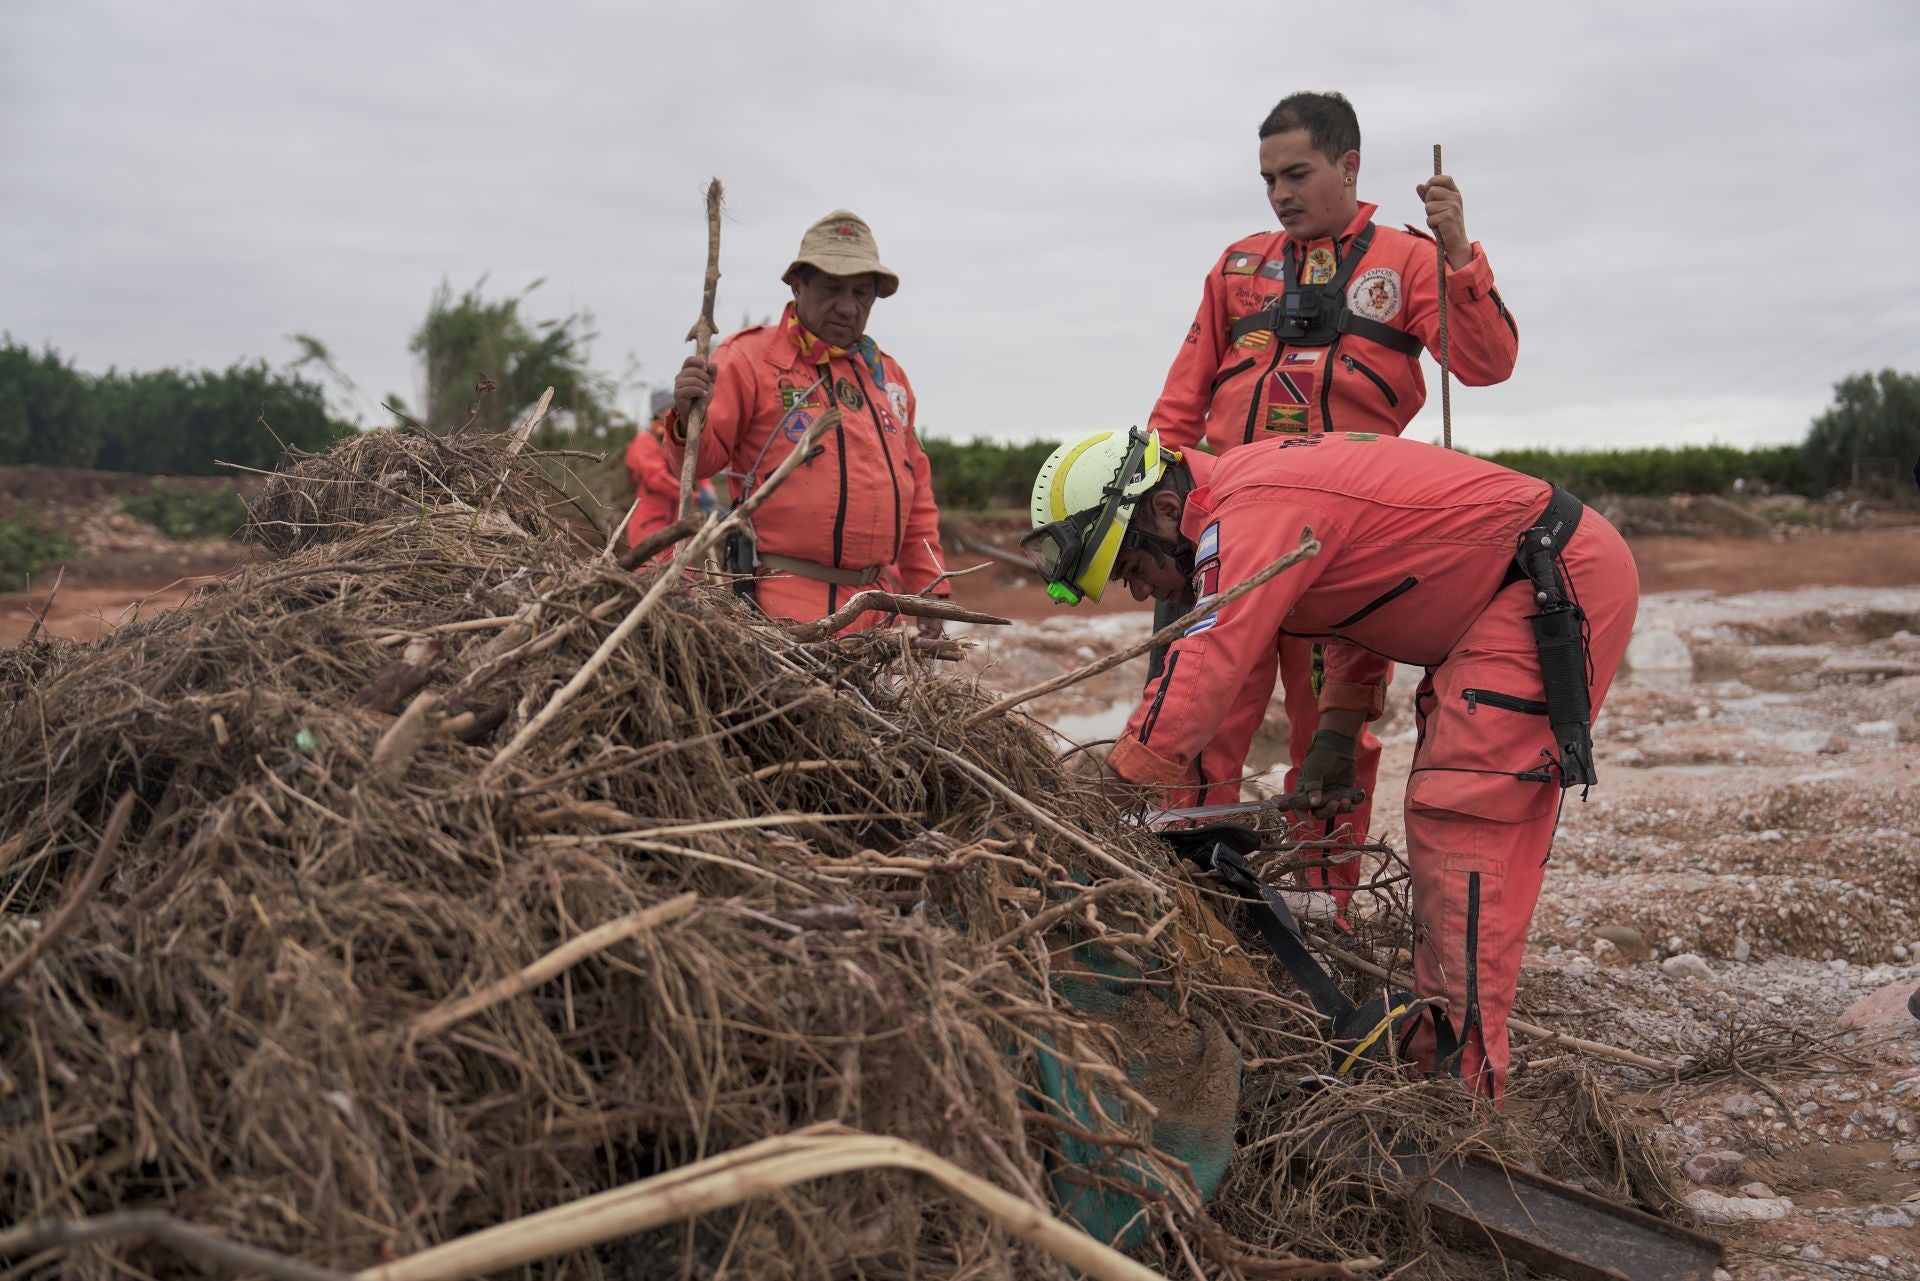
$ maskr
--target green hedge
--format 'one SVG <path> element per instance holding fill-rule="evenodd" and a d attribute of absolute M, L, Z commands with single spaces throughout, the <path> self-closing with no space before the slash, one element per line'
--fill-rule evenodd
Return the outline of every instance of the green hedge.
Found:
<path fill-rule="evenodd" d="M 1680 493 L 1711 494 L 1732 492 L 1736 479 L 1782 491 L 1814 495 L 1832 487 L 1826 474 L 1808 466 L 1802 446 L 1787 445 L 1746 450 L 1716 445 L 1577 452 L 1538 449 L 1493 451 L 1482 456 L 1502 466 L 1558 483 L 1578 495 L 1661 496 Z M 934 439 L 923 440 L 931 463 L 936 493 L 942 508 L 958 511 L 997 508 L 1027 509 L 1034 475 L 1058 442 L 1042 441 L 1017 444 L 978 438 L 964 443 Z"/>
<path fill-rule="evenodd" d="M 999 508 L 1029 509 L 1033 478 L 1048 456 L 1059 446 L 1059 441 L 1037 441 L 1015 444 L 977 437 L 966 443 L 923 437 L 922 442 L 929 459 L 936 495 L 943 510 L 975 510 Z"/>
<path fill-rule="evenodd" d="M 36 513 L 23 510 L 10 518 L 0 519 L 0 592 L 12 593 L 27 590 L 33 575 L 46 563 L 74 557 L 78 550 L 72 542 L 43 523 Z"/>
<path fill-rule="evenodd" d="M 1821 479 L 1808 468 L 1801 445 L 1787 445 L 1746 450 L 1716 445 L 1573 452 L 1538 449 L 1494 451 L 1481 456 L 1502 466 L 1553 482 L 1578 495 L 1661 496 L 1676 494 L 1718 494 L 1732 491 L 1736 480 L 1763 483 L 1773 489 L 1808 494 L 1822 492 Z"/>
<path fill-rule="evenodd" d="M 223 372 L 163 370 L 147 373 L 92 375 L 76 370 L 50 348 L 37 354 L 7 337 L 0 345 L 0 464 L 42 464 L 150 474 L 217 474 L 219 462 L 271 469 L 282 459 L 281 443 L 316 451 L 352 428 L 328 418 L 321 386 L 298 377 L 273 371 L 263 362 L 238 363 Z"/>
<path fill-rule="evenodd" d="M 237 491 L 230 485 L 204 490 L 157 481 L 147 493 L 124 496 L 120 504 L 123 511 L 152 525 L 175 539 L 224 539 L 233 537 L 247 520 L 247 507 Z"/>

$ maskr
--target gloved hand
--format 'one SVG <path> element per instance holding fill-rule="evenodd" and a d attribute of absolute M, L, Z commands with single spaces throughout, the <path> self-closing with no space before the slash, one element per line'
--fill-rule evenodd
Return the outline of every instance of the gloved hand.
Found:
<path fill-rule="evenodd" d="M 1308 752 L 1302 763 L 1299 784 L 1300 790 L 1309 794 L 1309 801 L 1315 799 L 1314 794 L 1337 788 L 1352 788 L 1355 784 L 1356 741 L 1353 737 L 1328 729 L 1320 729 L 1315 732 Z M 1313 812 L 1320 817 L 1328 817 L 1351 807 L 1351 803 L 1337 802 L 1325 807 L 1316 806 Z"/>

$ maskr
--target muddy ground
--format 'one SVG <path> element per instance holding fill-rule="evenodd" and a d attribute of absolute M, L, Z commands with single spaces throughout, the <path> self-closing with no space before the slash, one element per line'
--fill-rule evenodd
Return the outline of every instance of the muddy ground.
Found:
<path fill-rule="evenodd" d="M 1602 783 L 1585 803 L 1568 802 L 1523 972 L 1519 1013 L 1542 1024 L 1679 1064 L 1674 1077 L 1607 1065 L 1641 1122 L 1670 1147 L 1679 1184 L 1710 1217 L 1746 1216 L 1724 1229 L 1736 1281 L 1802 1278 L 1920 1279 L 1920 1023 L 1906 1011 L 1905 994 L 1920 983 L 1920 525 L 1868 521 L 1842 531 L 1776 530 L 1774 537 L 1642 535 L 1633 540 L 1646 590 L 1630 661 L 1597 727 Z M 118 517 L 109 495 L 82 503 L 83 559 L 45 617 L 51 632 L 80 639 L 185 598 L 198 578 L 235 563 L 231 545 L 175 545 Z M 995 568 L 957 581 L 963 603 L 1018 619 L 1011 628 L 954 628 L 974 645 L 962 668 L 1000 690 L 1034 683 L 1146 636 L 1149 615 L 1125 600 L 1083 610 L 1053 609 L 1023 576 Z M 1142 676 L 1137 662 L 1028 706 L 1066 744 L 1109 738 L 1122 725 Z M 1401 669 L 1379 731 L 1385 748 L 1377 833 L 1400 846 L 1399 806 L 1414 739 L 1408 703 L 1420 673 Z M 0 644 L 19 639 L 44 606 L 50 569 L 33 595 L 0 596 Z M 1250 763 L 1262 771 L 1282 763 L 1286 721 L 1277 701 Z M 1563 1050 L 1518 1047 L 1519 1069 Z"/>
<path fill-rule="evenodd" d="M 1602 781 L 1585 804 L 1570 798 L 1534 925 L 1517 1013 L 1536 1022 L 1682 1065 L 1678 1080 L 1610 1066 L 1641 1122 L 1669 1147 L 1680 1186 L 1714 1217 L 1753 1216 L 1725 1229 L 1732 1278 L 1920 1278 L 1920 1024 L 1905 1007 L 1920 971 L 1920 586 L 1806 586 L 1823 578 L 1920 579 L 1920 530 L 1792 540 L 1643 540 L 1635 548 L 1654 590 L 1644 597 L 1632 657 L 1597 726 Z M 1132 608 L 1033 616 L 1008 627 L 963 629 L 977 647 L 966 662 L 987 684 L 1016 689 L 1144 638 L 1149 618 Z M 1123 724 L 1142 676 L 1137 663 L 1029 705 L 1034 718 L 1079 744 L 1112 736 Z M 1420 672 L 1400 669 L 1384 720 L 1378 834 L 1403 847 L 1399 808 L 1414 744 L 1410 700 Z M 1252 786 L 1281 790 L 1286 717 L 1276 700 L 1249 768 L 1274 770 Z M 1768 589 L 1724 594 L 1690 583 L 1700 573 Z M 969 597 L 1012 605 L 1028 590 L 1007 581 Z M 1878 993 L 1880 1006 L 1843 1023 L 1847 1011 Z M 1519 1049 L 1522 1060 L 1561 1053 Z"/>

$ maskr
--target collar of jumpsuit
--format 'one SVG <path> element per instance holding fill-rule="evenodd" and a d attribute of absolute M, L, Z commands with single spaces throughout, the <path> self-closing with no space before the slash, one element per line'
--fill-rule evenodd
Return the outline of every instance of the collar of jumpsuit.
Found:
<path fill-rule="evenodd" d="M 879 349 L 871 337 L 863 334 L 851 349 L 835 346 L 816 336 L 801 323 L 795 304 L 789 302 L 783 312 L 780 327 L 808 363 L 819 365 L 852 352 L 858 355 L 876 384 L 884 386 L 885 380 Z"/>

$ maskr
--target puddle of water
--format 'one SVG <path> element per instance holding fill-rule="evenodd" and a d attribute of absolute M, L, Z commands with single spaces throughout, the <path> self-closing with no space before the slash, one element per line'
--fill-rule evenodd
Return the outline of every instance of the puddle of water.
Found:
<path fill-rule="evenodd" d="M 1048 723 L 1060 735 L 1076 744 L 1114 738 L 1121 733 L 1136 705 L 1135 701 L 1129 700 L 1095 712 L 1065 715 L 1052 718 Z"/>
<path fill-rule="evenodd" d="M 1688 690 L 1693 684 L 1691 671 L 1682 669 L 1636 668 L 1623 670 L 1616 679 L 1616 683 L 1634 685 L 1669 692 L 1680 692 Z"/>

